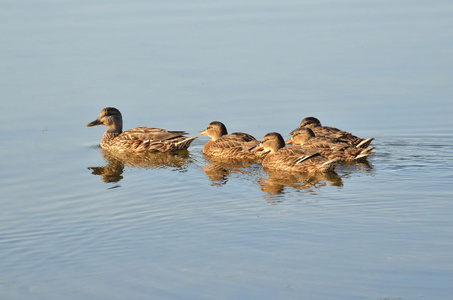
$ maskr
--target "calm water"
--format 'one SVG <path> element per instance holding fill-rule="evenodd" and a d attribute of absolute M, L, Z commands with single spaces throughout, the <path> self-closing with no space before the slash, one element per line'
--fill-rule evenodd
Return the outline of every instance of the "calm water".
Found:
<path fill-rule="evenodd" d="M 0 148 L 0 299 L 450 299 L 453 292 L 453 113 L 453 5 L 450 1 L 213 1 L 64 1 L 44 1 L 4 1 L 0 3 L 0 95 L 1 107 Z M 176 156 L 151 155 L 124 165 L 97 148 L 105 128 L 84 128 L 107 105 L 122 110 L 125 129 L 143 125 L 197 133 L 215 119 L 224 122 L 230 131 L 245 131 L 260 139 L 270 130 L 288 134 L 305 116 L 316 116 L 326 125 L 332 125 L 364 137 L 375 137 L 375 152 L 367 164 L 340 167 L 339 178 L 308 178 L 267 174 L 257 165 L 229 168 L 206 160 L 200 152 L 208 138 L 200 136 L 185 153 Z"/>

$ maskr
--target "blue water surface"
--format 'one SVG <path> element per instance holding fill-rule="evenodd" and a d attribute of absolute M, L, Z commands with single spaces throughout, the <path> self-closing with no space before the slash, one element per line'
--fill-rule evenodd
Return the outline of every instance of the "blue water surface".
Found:
<path fill-rule="evenodd" d="M 453 59 L 453 5 L 448 1 L 232 1 L 41 1 L 3 1 L 0 5 L 0 99 L 1 103 L 0 150 L 0 299 L 450 299 L 453 292 L 453 219 L 453 117 Z M 374 137 L 374 153 L 366 163 L 339 167 L 340 180 L 318 179 L 271 178 L 259 165 L 232 169 L 216 168 L 202 156 L 202 148 L 209 138 L 200 135 L 183 157 L 150 156 L 146 165 L 124 165 L 105 155 L 98 146 L 105 127 L 84 128 L 107 106 L 118 107 L 123 115 L 125 129 L 144 125 L 186 131 L 193 137 L 215 119 L 223 122 L 230 132 L 245 131 L 259 139 L 272 130 L 287 135 L 306 116 L 317 116 L 324 125 L 336 126 L 362 137 Z"/>

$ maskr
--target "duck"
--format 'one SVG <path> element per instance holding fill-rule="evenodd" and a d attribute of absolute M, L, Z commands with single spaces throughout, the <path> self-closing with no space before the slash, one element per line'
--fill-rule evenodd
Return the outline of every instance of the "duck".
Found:
<path fill-rule="evenodd" d="M 262 152 L 251 150 L 261 143 L 251 135 L 243 132 L 235 132 L 229 135 L 225 125 L 221 122 L 217 121 L 213 121 L 208 125 L 206 129 L 197 133 L 200 135 L 205 135 L 211 138 L 203 147 L 203 154 L 209 157 L 213 157 L 231 159 L 245 159 L 254 160 L 262 158 L 263 156 Z"/>
<path fill-rule="evenodd" d="M 317 137 L 311 129 L 303 127 L 297 129 L 292 132 L 293 134 L 291 138 L 285 143 L 295 145 L 304 149 L 316 149 L 323 155 L 330 159 L 341 158 L 343 162 L 351 162 L 365 160 L 371 153 L 371 152 L 375 147 L 362 148 L 351 145 L 345 142 L 336 140 L 328 137 Z"/>
<path fill-rule="evenodd" d="M 172 152 L 182 150 L 187 150 L 190 145 L 197 137 L 187 137 L 186 131 L 171 131 L 159 128 L 142 126 L 124 131 L 122 131 L 123 123 L 122 116 L 119 110 L 113 107 L 107 107 L 102 109 L 97 119 L 92 122 L 87 124 L 86 127 L 90 127 L 100 125 L 106 125 L 107 129 L 101 140 L 100 147 L 105 150 L 124 152 Z"/>
<path fill-rule="evenodd" d="M 331 138 L 340 141 L 345 142 L 353 146 L 360 148 L 368 148 L 370 144 L 375 138 L 360 138 L 356 136 L 351 133 L 344 131 L 334 127 L 322 126 L 320 121 L 314 117 L 307 117 L 302 120 L 298 128 L 292 131 L 289 135 L 293 135 L 294 131 L 300 128 L 310 128 L 314 132 L 316 136 L 323 136 Z"/>
<path fill-rule="evenodd" d="M 328 159 L 324 156 L 314 149 L 302 149 L 298 147 L 290 146 L 285 146 L 285 142 L 281 134 L 274 132 L 270 132 L 264 136 L 260 144 L 257 148 L 258 149 L 262 148 L 268 153 L 262 162 L 262 166 L 264 169 L 273 170 L 298 172 L 307 173 L 325 173 L 334 172 L 337 164 L 341 162 L 341 158 Z"/>

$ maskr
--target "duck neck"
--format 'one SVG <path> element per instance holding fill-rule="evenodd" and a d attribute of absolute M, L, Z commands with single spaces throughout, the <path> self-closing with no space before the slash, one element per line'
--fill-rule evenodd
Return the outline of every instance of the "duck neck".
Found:
<path fill-rule="evenodd" d="M 211 147 L 214 141 L 214 139 L 212 139 L 208 141 L 203 148 L 203 151 L 201 151 L 205 154 L 209 153 Z"/>
<path fill-rule="evenodd" d="M 269 148 L 270 151 L 269 152 L 270 154 L 274 154 L 278 151 L 284 147 L 285 146 L 278 145 L 280 144 L 273 144 L 275 145 L 271 145 L 273 146 Z"/>
<path fill-rule="evenodd" d="M 122 122 L 116 122 L 113 124 L 109 124 L 106 132 L 112 133 L 116 133 L 118 134 L 122 133 Z"/>
<path fill-rule="evenodd" d="M 109 145 L 112 141 L 114 139 L 122 133 L 122 130 L 121 125 L 119 126 L 109 126 L 105 133 L 104 134 L 101 141 L 101 147 L 105 147 Z"/>
<path fill-rule="evenodd" d="M 227 135 L 227 133 L 225 132 L 217 131 L 213 133 L 211 137 L 213 141 L 215 141 L 222 137 L 223 135 Z"/>
<path fill-rule="evenodd" d="M 276 147 L 272 148 L 270 153 L 273 154 L 274 154 L 281 149 L 285 147 L 284 146 L 282 147 Z"/>

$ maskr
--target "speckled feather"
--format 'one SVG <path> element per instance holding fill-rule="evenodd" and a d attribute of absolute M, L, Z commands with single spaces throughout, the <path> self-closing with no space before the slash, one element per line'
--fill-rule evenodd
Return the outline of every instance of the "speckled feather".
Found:
<path fill-rule="evenodd" d="M 183 136 L 187 133 L 183 131 L 173 131 L 152 127 L 139 127 L 122 132 L 122 117 L 120 112 L 115 108 L 107 107 L 102 110 L 98 118 L 94 121 L 88 124 L 87 127 L 99 125 L 106 125 L 108 128 L 102 138 L 100 146 L 104 149 L 116 151 L 149 152 L 172 152 L 180 150 L 185 150 L 189 147 L 191 143 L 197 137 L 189 137 Z"/>
<path fill-rule="evenodd" d="M 330 172 L 334 171 L 336 164 L 341 161 L 339 159 L 329 160 L 324 156 L 319 153 L 315 153 L 310 155 L 294 155 L 295 151 L 289 152 L 286 146 L 275 153 L 271 153 L 267 155 L 265 159 L 263 160 L 262 165 L 264 168 L 287 171 L 306 172 L 310 173 L 313 172 Z"/>
<path fill-rule="evenodd" d="M 369 156 L 374 147 L 370 147 L 366 149 L 350 145 L 350 144 L 326 137 L 317 137 L 311 129 L 302 127 L 292 131 L 293 135 L 291 139 L 286 142 L 291 143 L 304 150 L 314 149 L 323 155 L 330 159 L 339 158 L 346 162 L 362 160 Z"/>
<path fill-rule="evenodd" d="M 303 119 L 300 124 L 298 128 L 302 128 L 303 127 L 311 129 L 317 137 L 328 137 L 334 139 L 341 142 L 345 142 L 351 145 L 362 148 L 367 148 L 370 144 L 374 138 L 367 138 L 369 139 L 360 138 L 348 132 L 339 129 L 334 127 L 322 126 L 319 120 L 313 117 L 308 117 Z M 291 135 L 294 131 L 289 134 Z"/>
<path fill-rule="evenodd" d="M 265 135 L 261 143 L 265 150 L 270 151 L 270 152 L 265 158 L 262 163 L 262 167 L 269 169 L 288 171 L 312 173 L 315 172 L 333 172 L 336 166 L 341 161 L 340 157 L 330 160 L 316 151 L 315 149 L 301 149 L 300 147 L 294 146 L 285 147 L 285 143 L 280 134 L 273 132 Z"/>
<path fill-rule="evenodd" d="M 255 152 L 250 150 L 261 143 L 251 135 L 243 132 L 237 132 L 230 134 L 228 134 L 225 126 L 221 122 L 215 121 L 209 124 L 207 129 L 198 134 L 209 135 L 212 139 L 207 142 L 203 149 L 203 153 L 208 156 L 217 157 L 237 159 L 262 159 L 266 155 L 261 152 Z"/>

